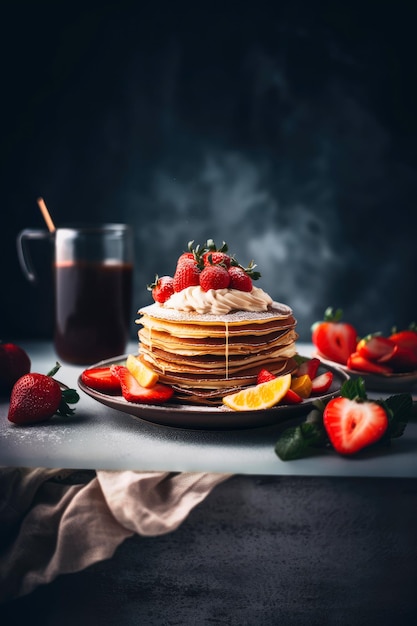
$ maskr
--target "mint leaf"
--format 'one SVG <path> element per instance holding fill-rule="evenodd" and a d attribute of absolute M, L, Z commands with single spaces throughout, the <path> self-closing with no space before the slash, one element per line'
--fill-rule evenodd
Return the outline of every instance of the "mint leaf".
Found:
<path fill-rule="evenodd" d="M 384 437 L 393 438 L 397 438 L 403 435 L 408 422 L 411 418 L 413 409 L 413 402 L 411 394 L 407 393 L 397 394 L 398 395 L 391 396 L 380 402 L 383 407 L 386 411 L 389 421 L 389 425 Z"/>
<path fill-rule="evenodd" d="M 323 426 L 318 423 L 305 421 L 299 425 L 285 430 L 275 444 L 275 452 L 281 460 L 292 460 L 304 457 L 310 453 L 312 449 L 324 443 L 326 439 Z"/>
<path fill-rule="evenodd" d="M 367 400 L 367 396 L 365 388 L 365 380 L 361 377 L 357 377 L 355 378 L 351 378 L 345 381 L 342 385 L 340 391 L 340 395 L 351 400 Z"/>

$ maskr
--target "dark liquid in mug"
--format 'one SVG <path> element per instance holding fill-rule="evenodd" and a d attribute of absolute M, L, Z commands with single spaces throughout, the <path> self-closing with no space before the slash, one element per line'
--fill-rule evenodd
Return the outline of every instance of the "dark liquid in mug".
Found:
<path fill-rule="evenodd" d="M 129 338 L 129 330 L 132 324 L 131 315 L 133 266 L 129 264 L 107 264 L 91 262 L 75 262 L 77 263 L 59 265 L 55 267 L 56 316 L 55 337 L 55 348 L 58 355 L 65 362 L 76 364 L 92 364 L 104 359 L 123 354 Z"/>

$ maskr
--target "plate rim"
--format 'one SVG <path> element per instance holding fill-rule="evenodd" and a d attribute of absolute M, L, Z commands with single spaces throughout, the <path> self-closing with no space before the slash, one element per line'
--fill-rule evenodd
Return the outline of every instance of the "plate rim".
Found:
<path fill-rule="evenodd" d="M 339 377 L 340 383 L 339 387 L 329 392 L 306 399 L 303 403 L 291 405 L 279 405 L 266 409 L 251 411 L 235 411 L 223 405 L 211 406 L 180 402 L 176 403 L 168 402 L 161 404 L 133 403 L 126 400 L 120 394 L 112 395 L 94 390 L 83 382 L 80 374 L 77 381 L 78 387 L 89 396 L 101 404 L 146 422 L 156 424 L 178 428 L 219 430 L 230 429 L 253 428 L 280 423 L 280 418 L 289 419 L 306 412 L 313 402 L 321 400 L 326 401 L 341 394 L 340 389 L 344 381 L 350 378 L 349 374 L 337 366 L 328 364 L 321 359 L 320 368 L 326 371 L 331 371 Z M 126 360 L 128 353 L 100 361 L 84 369 L 89 369 L 99 367 L 103 367 Z M 302 358 L 312 359 L 298 354 Z"/>
<path fill-rule="evenodd" d="M 340 364 L 325 358 L 314 352 L 315 357 L 320 359 L 323 363 L 331 367 L 335 367 L 349 375 L 349 377 L 363 377 L 365 381 L 378 385 L 377 391 L 382 390 L 384 383 L 387 387 L 387 393 L 395 389 L 395 386 L 399 384 L 401 389 L 405 389 L 408 382 L 410 390 L 417 382 L 417 369 L 410 372 L 400 372 L 385 374 L 373 372 L 368 372 L 357 370 L 353 370 L 346 365 Z"/>

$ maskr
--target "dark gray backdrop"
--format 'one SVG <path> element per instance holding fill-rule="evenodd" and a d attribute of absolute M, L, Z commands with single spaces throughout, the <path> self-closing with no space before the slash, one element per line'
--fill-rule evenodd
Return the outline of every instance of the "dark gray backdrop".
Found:
<path fill-rule="evenodd" d="M 407 325 L 416 318 L 416 203 L 417 199 L 416 110 L 416 9 L 404 2 L 292 2 L 209 3 L 102 2 L 99 9 L 62 3 L 12 3 L 4 8 L 1 28 L 3 128 L 1 138 L 2 228 L 0 338 L 52 336 L 52 302 L 48 250 L 36 248 L 35 257 L 42 277 L 35 288 L 25 281 L 16 262 L 15 239 L 20 228 L 44 226 L 35 198 L 44 196 L 57 225 L 76 220 L 128 221 L 135 229 L 136 265 L 132 336 L 136 336 L 135 310 L 150 300 L 146 287 L 156 273 L 173 273 L 176 258 L 190 239 L 225 241 L 243 264 L 254 258 L 263 276 L 259 285 L 294 308 L 301 338 L 310 339 L 310 327 L 329 305 L 343 308 L 346 318 L 357 326 L 359 334 Z"/>

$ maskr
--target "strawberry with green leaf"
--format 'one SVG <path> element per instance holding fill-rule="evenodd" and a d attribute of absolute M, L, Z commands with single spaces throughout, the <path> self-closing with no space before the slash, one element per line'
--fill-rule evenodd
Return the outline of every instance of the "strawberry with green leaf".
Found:
<path fill-rule="evenodd" d="M 391 440 L 402 436 L 413 412 L 413 403 L 411 394 L 405 393 L 394 395 L 385 399 L 369 400 L 366 393 L 364 378 L 358 377 L 344 381 L 340 391 L 340 397 L 331 399 L 326 403 L 319 399 L 313 403 L 314 408 L 308 415 L 305 421 L 296 426 L 285 429 L 275 445 L 275 451 L 281 460 L 292 460 L 304 457 L 330 446 L 341 455 L 350 456 L 376 444 L 387 445 Z"/>
<path fill-rule="evenodd" d="M 164 276 L 160 277 L 156 274 L 154 282 L 147 286 L 147 288 L 151 293 L 154 301 L 162 304 L 168 300 L 174 292 L 174 282 L 173 277 L 169 276 Z"/>
<path fill-rule="evenodd" d="M 342 321 L 342 310 L 338 308 L 335 312 L 330 306 L 325 312 L 323 320 L 315 323 L 312 328 L 312 341 L 317 350 L 318 354 L 324 358 L 346 366 L 349 356 L 356 350 L 357 340 L 357 330 L 350 324 Z"/>
<path fill-rule="evenodd" d="M 74 414 L 74 409 L 68 405 L 78 403 L 79 396 L 76 390 L 68 388 L 57 381 L 53 377 L 60 367 L 58 362 L 55 367 L 46 375 L 38 373 L 28 373 L 18 379 L 12 389 L 8 414 L 8 419 L 15 424 L 20 425 L 32 424 L 47 421 L 54 415 L 68 416 Z"/>

